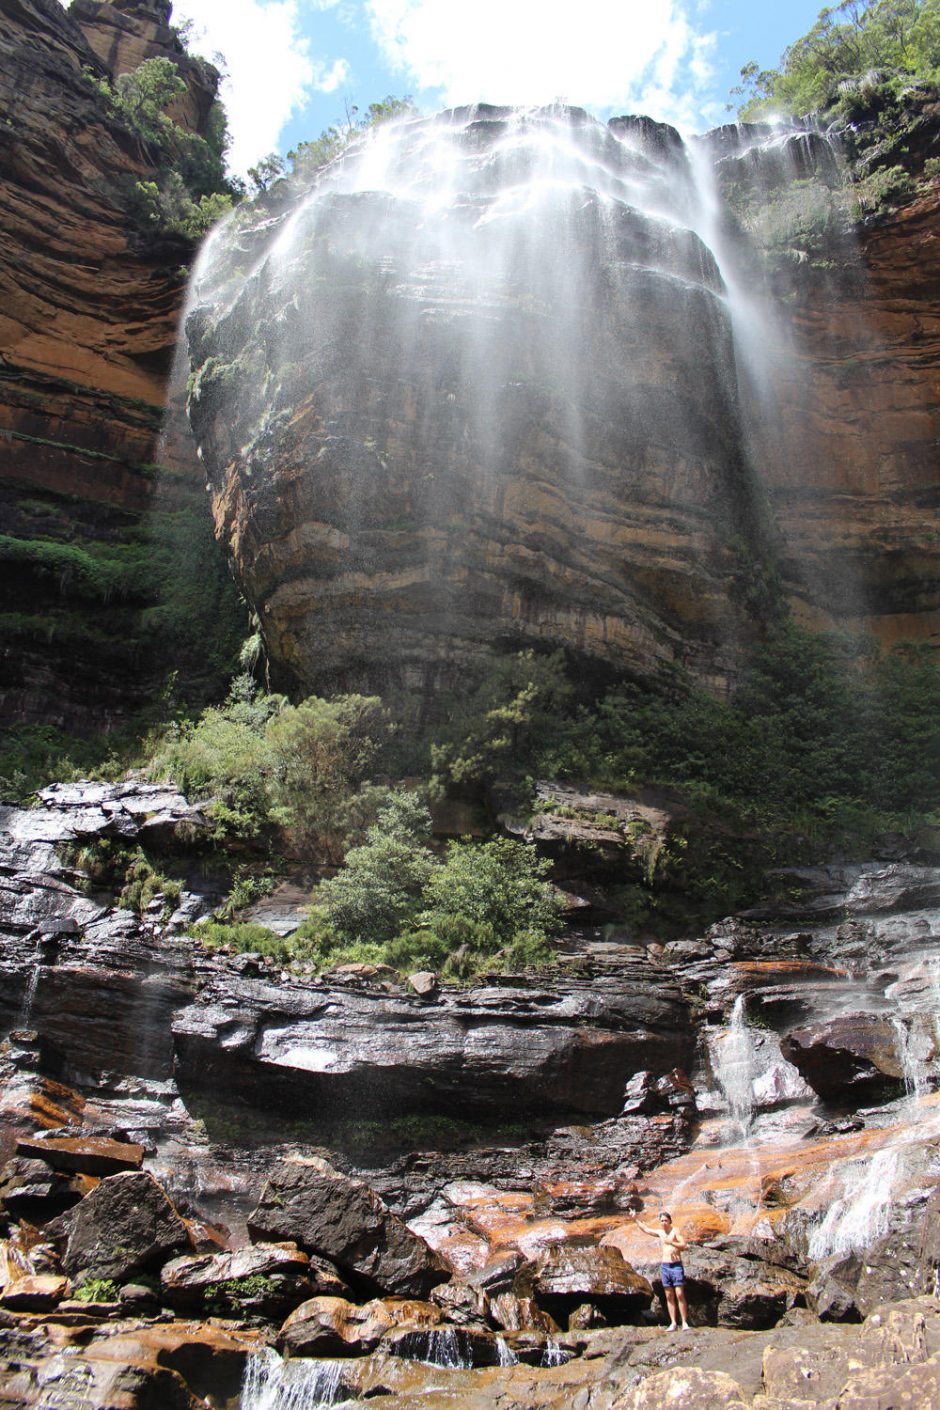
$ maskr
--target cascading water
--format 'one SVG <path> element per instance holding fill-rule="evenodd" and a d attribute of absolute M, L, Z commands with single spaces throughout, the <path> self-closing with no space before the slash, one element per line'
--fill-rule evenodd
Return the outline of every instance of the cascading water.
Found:
<path fill-rule="evenodd" d="M 887 1232 L 902 1152 L 898 1146 L 889 1146 L 872 1156 L 853 1163 L 838 1173 L 839 1192 L 831 1201 L 823 1218 L 812 1231 L 808 1245 L 810 1259 L 818 1260 L 834 1254 L 846 1254 L 866 1247 Z"/>
<path fill-rule="evenodd" d="M 238 548 L 238 572 L 276 650 L 309 682 L 351 683 L 368 675 L 414 682 L 447 665 L 465 666 L 497 640 L 563 646 L 628 667 L 677 659 L 718 681 L 731 670 L 749 611 L 733 588 L 738 543 L 759 559 L 764 551 L 739 388 L 741 366 L 778 341 L 762 332 L 765 310 L 735 269 L 715 190 L 674 130 L 640 119 L 615 119 L 607 129 L 576 108 L 514 110 L 478 107 L 382 128 L 323 172 L 311 188 L 285 186 L 276 202 L 237 214 L 203 252 L 186 325 L 194 371 L 189 412 L 209 478 L 216 523 Z M 279 574 L 274 543 L 292 559 Z"/>
<path fill-rule="evenodd" d="M 728 1112 L 740 1131 L 740 1139 L 746 1143 L 749 1135 L 754 1109 L 753 1085 L 757 1070 L 754 1041 L 746 1019 L 744 994 L 737 997 L 733 1006 L 729 1027 L 717 1037 L 712 1046 L 712 1055 L 715 1066 L 715 1075 L 724 1097 Z"/>
<path fill-rule="evenodd" d="M 17 1027 L 28 1029 L 30 1025 L 34 1005 L 39 986 L 42 968 L 39 962 L 32 967 L 23 998 Z"/>
<path fill-rule="evenodd" d="M 338 1405 L 346 1398 L 342 1377 L 342 1363 L 304 1359 L 284 1361 L 272 1351 L 268 1350 L 248 1356 L 238 1410 L 321 1410 Z"/>

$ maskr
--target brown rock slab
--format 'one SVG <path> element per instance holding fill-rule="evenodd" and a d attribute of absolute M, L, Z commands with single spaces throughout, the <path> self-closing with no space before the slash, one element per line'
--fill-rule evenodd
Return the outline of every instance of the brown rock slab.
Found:
<path fill-rule="evenodd" d="M 311 1268 L 309 1256 L 296 1249 L 291 1250 L 275 1245 L 258 1245 L 234 1252 L 179 1257 L 164 1265 L 160 1275 L 163 1298 L 169 1306 L 184 1311 L 206 1311 L 219 1315 L 237 1315 L 249 1312 L 280 1321 L 294 1308 L 319 1293 L 331 1292 L 340 1296 L 345 1287 L 338 1275 L 325 1271 L 321 1280 Z"/>
<path fill-rule="evenodd" d="M 721 1410 L 725 1407 L 744 1406 L 747 1402 L 742 1389 L 732 1377 L 720 1372 L 702 1370 L 696 1367 L 673 1367 L 654 1374 L 626 1394 L 615 1401 L 610 1410 L 674 1410 L 680 1406 L 685 1410 Z"/>
<path fill-rule="evenodd" d="M 76 1280 L 92 1277 L 128 1281 L 136 1274 L 159 1266 L 171 1256 L 189 1245 L 186 1226 L 160 1184 L 147 1172 L 128 1172 L 107 1177 L 78 1205 L 67 1216 L 67 1242 L 62 1261 L 64 1269 Z"/>
<path fill-rule="evenodd" d="M 593 1304 L 601 1310 L 609 1323 L 623 1322 L 650 1308 L 654 1296 L 653 1287 L 647 1279 L 636 1272 L 615 1247 L 566 1247 L 547 1250 L 533 1263 L 522 1267 L 516 1276 L 513 1291 L 522 1297 L 530 1296 L 558 1322 L 567 1321 L 568 1316 L 585 1303 Z"/>
<path fill-rule="evenodd" d="M 364 1183 L 342 1174 L 323 1160 L 280 1161 L 248 1222 L 252 1237 L 273 1243 L 287 1238 L 334 1263 L 341 1272 L 367 1289 L 402 1296 L 425 1298 L 434 1286 L 450 1278 L 452 1269 L 384 1205 L 384 1201 Z"/>
<path fill-rule="evenodd" d="M 440 1309 L 427 1302 L 403 1299 L 376 1300 L 359 1307 L 342 1298 L 317 1297 L 299 1306 L 284 1323 L 278 1338 L 279 1345 L 292 1356 L 336 1357 L 363 1355 L 374 1349 L 380 1341 L 396 1328 L 422 1331 L 439 1327 L 444 1319 Z"/>
<path fill-rule="evenodd" d="M 45 1311 L 55 1306 L 67 1295 L 70 1286 L 67 1278 L 50 1274 L 39 1274 L 18 1278 L 7 1286 L 0 1295 L 0 1302 L 6 1308 L 17 1311 Z"/>
<path fill-rule="evenodd" d="M 105 1176 L 127 1171 L 140 1171 L 146 1151 L 142 1145 L 120 1142 L 104 1137 L 64 1137 L 38 1141 L 24 1140 L 17 1141 L 16 1154 L 35 1160 L 41 1160 L 58 1170 L 97 1176 Z"/>

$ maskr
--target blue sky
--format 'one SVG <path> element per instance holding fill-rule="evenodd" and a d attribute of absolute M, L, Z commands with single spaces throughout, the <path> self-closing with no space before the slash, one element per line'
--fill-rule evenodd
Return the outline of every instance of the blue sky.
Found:
<path fill-rule="evenodd" d="M 423 111 L 478 100 L 512 103 L 550 102 L 557 98 L 580 104 L 604 119 L 615 113 L 644 112 L 696 132 L 728 120 L 729 92 L 746 60 L 755 59 L 764 67 L 776 65 L 785 46 L 814 24 L 822 0 L 541 0 L 176 0 L 173 19 L 194 21 L 193 51 L 224 54 L 229 74 L 224 95 L 230 114 L 233 170 L 241 171 L 270 150 L 282 151 L 344 119 L 348 107 L 364 108 L 387 95 L 411 95 Z"/>

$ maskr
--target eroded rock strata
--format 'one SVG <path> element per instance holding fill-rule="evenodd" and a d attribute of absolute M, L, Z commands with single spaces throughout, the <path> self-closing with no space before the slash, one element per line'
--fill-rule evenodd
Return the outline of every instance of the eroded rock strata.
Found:
<path fill-rule="evenodd" d="M 256 956 L 213 954 L 181 931 L 218 899 L 194 868 L 171 915 L 158 895 L 141 918 L 83 884 L 79 845 L 106 838 L 175 852 L 198 845 L 201 815 L 170 788 L 134 782 L 50 787 L 36 809 L 2 813 L 4 1024 L 1 1195 L 7 1236 L 0 1322 L 5 1405 L 33 1405 L 81 1386 L 91 1406 L 183 1405 L 256 1406 L 275 1393 L 434 1407 L 458 1393 L 461 1404 L 553 1407 L 577 1395 L 592 1405 L 659 1405 L 678 1388 L 727 1403 L 790 1404 L 853 1404 L 901 1375 L 912 1396 L 929 1396 L 936 1365 L 937 1312 L 931 1293 L 938 1251 L 937 967 L 940 962 L 940 868 L 904 858 L 790 872 L 782 907 L 724 921 L 694 939 L 641 946 L 586 927 L 566 937 L 557 973 L 503 977 L 471 989 L 415 989 L 371 966 L 349 966 L 314 980 Z M 688 1295 L 693 1331 L 679 1345 L 656 1327 L 662 1298 L 655 1244 L 631 1222 L 668 1205 L 689 1238 Z"/>
<path fill-rule="evenodd" d="M 506 644 L 562 647 L 585 662 L 645 673 L 678 661 L 715 686 L 725 683 L 768 609 L 774 580 L 805 620 L 871 630 L 885 642 L 935 635 L 938 609 L 937 516 L 936 193 L 832 239 L 813 251 L 761 252 L 729 206 L 715 214 L 715 188 L 769 203 L 802 183 L 838 202 L 845 176 L 833 145 L 818 133 L 732 125 L 685 146 L 673 131 L 635 118 L 614 119 L 606 130 L 575 109 L 530 112 L 480 107 L 413 121 L 336 161 L 312 188 L 284 181 L 216 241 L 202 261 L 187 331 L 195 377 L 189 412 L 211 478 L 215 524 L 260 615 L 273 656 L 310 688 L 400 684 L 428 692 Z M 925 146 L 904 159 L 920 167 L 936 140 L 934 107 L 920 116 Z"/>
<path fill-rule="evenodd" d="M 57 0 L 11 0 L 0 15 L 0 108 L 9 119 L 0 153 L 0 509 L 3 536 L 0 572 L 4 594 L 4 643 L 0 660 L 0 715 L 7 722 L 51 723 L 86 734 L 118 722 L 146 699 L 175 665 L 198 677 L 203 668 L 166 609 L 167 594 L 184 581 L 195 553 L 208 571 L 203 585 L 217 601 L 220 630 L 225 633 L 225 580 L 213 557 L 191 445 L 168 467 L 159 468 L 161 423 L 192 244 L 178 237 L 154 236 L 133 215 L 134 184 L 156 179 L 156 154 L 116 118 L 95 85 L 145 58 L 169 57 L 186 71 L 189 107 L 176 115 L 201 132 L 215 89 L 214 70 L 187 60 L 166 25 L 168 5 L 82 3 L 66 11 Z M 109 29 L 123 37 L 116 46 L 102 37 Z"/>

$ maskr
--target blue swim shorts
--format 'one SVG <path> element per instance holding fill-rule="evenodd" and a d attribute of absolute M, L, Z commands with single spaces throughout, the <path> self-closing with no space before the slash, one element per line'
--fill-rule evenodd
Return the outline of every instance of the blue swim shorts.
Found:
<path fill-rule="evenodd" d="M 661 1279 L 663 1288 L 684 1286 L 684 1268 L 681 1262 L 661 1264 Z"/>

